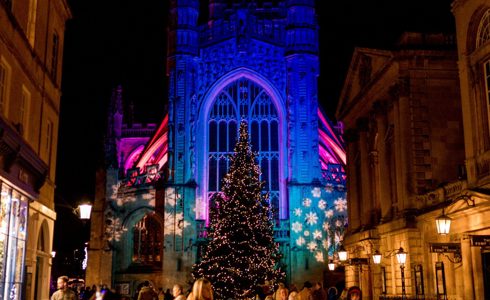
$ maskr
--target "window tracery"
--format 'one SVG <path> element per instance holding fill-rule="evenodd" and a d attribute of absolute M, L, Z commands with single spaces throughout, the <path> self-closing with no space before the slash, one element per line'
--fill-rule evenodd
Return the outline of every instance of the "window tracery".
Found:
<path fill-rule="evenodd" d="M 483 68 L 484 66 L 484 80 L 485 92 L 486 102 L 488 121 L 490 125 L 490 60 L 488 60 L 484 63 Z"/>
<path fill-rule="evenodd" d="M 242 78 L 224 87 L 215 99 L 208 120 L 208 200 L 213 193 L 220 191 L 222 185 L 221 181 L 230 166 L 229 158 L 233 153 L 238 134 L 238 124 L 243 120 L 248 121 L 252 145 L 252 150 L 258 153 L 257 159 L 262 171 L 261 180 L 265 181 L 264 192 L 269 192 L 269 198 L 274 214 L 274 219 L 279 219 L 279 118 L 271 98 L 261 86 L 245 78 Z"/>
<path fill-rule="evenodd" d="M 480 22 L 477 33 L 476 44 L 476 48 L 478 48 L 482 46 L 490 40 L 490 9 L 488 9 L 484 14 Z"/>
<path fill-rule="evenodd" d="M 161 267 L 163 248 L 163 238 L 162 229 L 154 214 L 147 214 L 133 227 L 133 253 L 132 262 L 145 265 L 153 265 L 157 267 Z"/>

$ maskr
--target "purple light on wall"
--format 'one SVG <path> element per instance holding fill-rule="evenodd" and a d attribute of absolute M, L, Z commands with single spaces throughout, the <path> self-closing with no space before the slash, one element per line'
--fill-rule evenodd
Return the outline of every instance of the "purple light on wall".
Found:
<path fill-rule="evenodd" d="M 344 148 L 343 143 L 338 133 L 336 133 L 321 111 L 318 109 L 318 116 L 320 121 L 319 132 L 319 138 L 320 142 L 319 149 L 320 160 L 321 158 L 322 169 L 326 169 L 326 164 L 330 163 L 337 164 L 346 165 L 346 153 Z"/>

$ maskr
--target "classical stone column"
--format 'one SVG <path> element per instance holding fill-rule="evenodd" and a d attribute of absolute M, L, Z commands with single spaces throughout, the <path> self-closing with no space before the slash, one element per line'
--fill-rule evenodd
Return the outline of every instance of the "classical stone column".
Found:
<path fill-rule="evenodd" d="M 462 277 L 464 288 L 464 299 L 475 299 L 473 274 L 472 257 L 471 248 L 469 239 L 461 239 L 461 253 L 463 261 L 462 268 L 462 273 L 463 271 Z"/>
<path fill-rule="evenodd" d="M 394 165 L 396 177 L 394 184 L 396 184 L 396 195 L 393 195 L 393 203 L 397 209 L 396 213 L 400 213 L 408 207 L 405 202 L 405 198 L 413 192 L 413 185 L 410 184 L 408 178 L 410 170 L 410 163 L 408 162 L 409 152 L 410 125 L 408 119 L 410 118 L 409 99 L 408 95 L 409 85 L 409 78 L 405 79 L 400 79 L 398 83 L 391 88 L 390 91 L 393 103 L 394 126 L 395 146 L 394 144 L 395 158 L 395 165 Z"/>
<path fill-rule="evenodd" d="M 481 251 L 480 247 L 470 247 L 471 257 L 472 270 L 473 276 L 472 275 L 475 297 L 471 299 L 483 299 L 485 294 L 483 277 L 482 270 L 482 266 Z"/>
<path fill-rule="evenodd" d="M 356 169 L 356 158 L 358 150 L 358 134 L 356 130 L 350 129 L 346 131 L 344 137 L 346 142 L 347 158 L 348 163 L 347 166 L 347 188 L 350 193 L 347 193 L 349 226 L 349 231 L 352 231 L 360 227 L 360 215 L 359 217 L 360 210 L 359 206 L 360 202 L 358 190 L 358 178 L 359 174 L 357 174 Z"/>
<path fill-rule="evenodd" d="M 374 110 L 377 127 L 377 139 L 376 143 L 378 156 L 377 154 L 378 163 L 377 165 L 378 173 L 377 180 L 379 201 L 381 210 L 381 221 L 390 219 L 391 207 L 391 199 L 389 175 L 391 175 L 389 162 L 386 151 L 387 118 L 386 117 L 386 103 L 377 101 L 373 106 Z"/>
<path fill-rule="evenodd" d="M 369 169 L 370 167 L 370 162 L 367 136 L 368 132 L 368 120 L 363 118 L 357 121 L 357 127 L 359 134 L 359 145 L 361 164 L 360 172 L 361 188 L 361 195 L 358 195 L 360 200 L 360 207 L 361 211 L 360 216 L 361 226 L 366 225 L 371 223 L 371 215 L 373 207 L 372 204 L 371 182 Z"/>

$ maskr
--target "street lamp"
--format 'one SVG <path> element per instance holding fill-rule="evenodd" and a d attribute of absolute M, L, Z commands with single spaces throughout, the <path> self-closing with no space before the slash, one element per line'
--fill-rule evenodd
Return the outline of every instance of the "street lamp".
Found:
<path fill-rule="evenodd" d="M 405 282 L 405 277 L 404 270 L 407 257 L 407 254 L 401 246 L 398 250 L 393 250 L 384 255 L 387 257 L 393 257 L 395 254 L 398 264 L 400 264 L 401 275 L 402 291 L 402 300 L 407 298 L 406 297 Z M 382 256 L 378 250 L 375 250 L 374 254 L 372 256 L 374 264 L 380 264 Z"/>
<path fill-rule="evenodd" d="M 374 265 L 375 264 L 380 264 L 382 256 L 379 252 L 378 250 L 375 250 L 374 254 L 372 256 Z"/>
<path fill-rule="evenodd" d="M 330 271 L 334 271 L 335 269 L 335 264 L 331 259 L 328 264 L 328 268 Z"/>
<path fill-rule="evenodd" d="M 453 220 L 445 214 L 443 209 L 442 215 L 436 218 L 436 223 L 437 233 L 440 235 L 445 235 L 449 234 L 451 222 Z"/>
<path fill-rule="evenodd" d="M 74 225 L 76 220 L 78 220 L 83 229 L 81 230 L 85 231 L 88 219 L 90 221 L 92 206 L 88 201 L 81 202 L 75 207 L 62 199 L 61 201 L 55 203 L 56 209 L 60 216 L 64 217 L 57 220 L 57 223 L 65 221 L 73 226 L 64 231 L 60 225 L 60 232 L 63 232 L 62 235 L 66 234 L 70 234 L 69 231 L 74 230 L 80 231 Z M 79 260 L 81 263 L 81 258 L 75 253 L 82 253 L 75 249 L 72 260 L 68 255 L 70 249 L 65 248 L 65 252 L 60 249 L 56 249 L 60 251 L 57 254 L 54 250 L 51 254 L 53 261 L 53 272 L 56 273 L 61 270 L 73 272 L 77 274 L 77 276 L 82 276 L 84 269 L 80 268 L 77 263 Z M 60 214 L 61 209 L 65 209 L 71 213 L 69 214 Z M 68 259 L 69 263 L 68 264 L 62 263 L 63 259 Z M 84 240 L 86 238 L 81 236 Z"/>
<path fill-rule="evenodd" d="M 435 219 L 437 232 L 440 235 L 445 235 L 449 234 L 451 222 L 453 220 L 445 214 L 444 207 L 442 210 L 442 215 L 441 215 Z M 474 207 L 476 206 L 475 201 L 472 197 L 472 195 L 467 194 L 463 194 L 453 199 L 449 199 L 449 200 L 445 202 L 448 203 L 445 208 L 449 211 L 450 206 L 461 200 L 463 200 L 468 207 Z"/>
<path fill-rule="evenodd" d="M 77 208 L 79 215 L 80 219 L 82 220 L 86 220 L 90 219 L 92 207 L 93 206 L 89 203 L 81 203 L 83 204 L 79 204 L 79 205 Z"/>
<path fill-rule="evenodd" d="M 338 257 L 341 262 L 345 262 L 347 260 L 348 254 L 343 245 L 341 245 L 338 252 Z"/>
<path fill-rule="evenodd" d="M 398 251 L 397 253 L 396 251 L 396 256 L 397 260 L 400 265 L 401 274 L 402 292 L 402 300 L 407 298 L 406 297 L 405 284 L 405 280 L 404 271 L 407 254 L 401 246 Z"/>
<path fill-rule="evenodd" d="M 55 203 L 56 207 L 70 209 L 72 213 L 76 215 L 80 220 L 85 221 L 89 219 L 91 215 L 92 205 L 91 203 L 87 201 L 88 202 L 83 202 L 79 204 L 76 208 L 66 203 Z"/>

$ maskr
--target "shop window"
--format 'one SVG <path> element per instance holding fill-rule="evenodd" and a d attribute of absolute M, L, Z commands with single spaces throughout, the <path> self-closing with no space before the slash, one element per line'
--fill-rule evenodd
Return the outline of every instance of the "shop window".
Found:
<path fill-rule="evenodd" d="M 20 193 L 4 183 L 1 183 L 0 203 L 0 299 L 9 299 L 16 300 L 21 299 L 21 295 L 24 276 L 24 269 L 27 222 L 28 202 L 27 198 Z"/>

